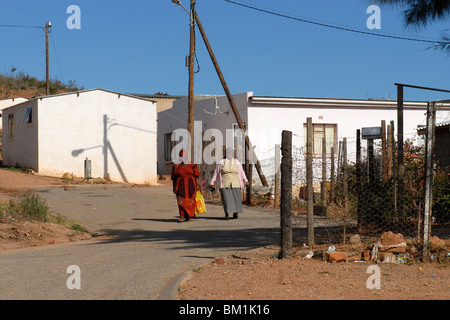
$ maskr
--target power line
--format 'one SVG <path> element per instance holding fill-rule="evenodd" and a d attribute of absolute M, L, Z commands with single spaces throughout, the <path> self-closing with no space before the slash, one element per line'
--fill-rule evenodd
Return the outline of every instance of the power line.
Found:
<path fill-rule="evenodd" d="M 33 28 L 44 29 L 44 27 L 40 26 L 35 26 L 19 25 L 0 25 L 0 27 L 4 27 L 17 28 Z"/>
<path fill-rule="evenodd" d="M 56 58 L 58 67 L 59 69 L 63 84 L 64 82 L 65 84 L 64 78 L 62 73 L 60 64 L 57 52 L 55 43 L 52 33 L 50 33 L 50 37 L 51 37 Z"/>
<path fill-rule="evenodd" d="M 257 11 L 289 19 L 311 24 L 329 28 L 350 32 L 368 35 L 381 37 L 395 39 L 412 41 L 439 44 L 446 44 L 446 42 L 437 40 L 428 40 L 408 37 L 392 35 L 359 30 L 353 28 L 334 25 L 327 23 L 323 23 L 301 18 L 296 17 L 281 13 L 276 12 L 269 10 L 260 8 L 250 5 L 229 0 L 223 0 L 226 2 L 236 5 Z"/>

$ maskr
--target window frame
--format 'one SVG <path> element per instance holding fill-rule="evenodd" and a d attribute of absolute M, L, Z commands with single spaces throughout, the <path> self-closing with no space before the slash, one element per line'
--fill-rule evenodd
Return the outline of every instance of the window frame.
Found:
<path fill-rule="evenodd" d="M 13 141 L 14 139 L 14 113 L 8 113 L 8 139 L 9 141 Z"/>
<path fill-rule="evenodd" d="M 24 123 L 31 124 L 33 119 L 32 118 L 33 113 L 32 111 L 32 107 L 29 107 L 27 110 L 24 121 Z"/>
<path fill-rule="evenodd" d="M 334 154 L 337 155 L 337 137 L 338 123 L 312 123 L 313 139 L 312 153 L 313 157 L 322 157 L 322 138 L 325 138 L 327 142 L 327 148 L 326 157 L 331 157 L 331 148 L 334 147 Z M 304 123 L 304 135 L 305 149 L 307 144 L 307 125 L 308 124 Z M 333 138 L 327 138 L 327 127 L 332 127 L 333 131 Z M 332 139 L 331 145 L 328 149 L 328 139 L 331 139 Z M 319 133 L 324 135 L 321 137 L 316 137 Z M 321 126 L 321 130 L 317 130 L 320 128 Z M 320 143 L 319 141 L 320 138 Z M 305 151 L 306 153 L 306 148 Z"/>
<path fill-rule="evenodd" d="M 174 132 L 172 132 L 164 134 L 164 161 L 168 162 L 172 162 L 171 153 L 177 142 L 178 141 L 173 141 L 171 140 L 172 134 Z M 170 147 L 168 146 L 170 143 Z"/>

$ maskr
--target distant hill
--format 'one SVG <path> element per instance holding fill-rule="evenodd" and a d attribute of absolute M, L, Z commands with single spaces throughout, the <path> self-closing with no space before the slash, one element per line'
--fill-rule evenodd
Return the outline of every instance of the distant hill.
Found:
<path fill-rule="evenodd" d="M 22 97 L 29 98 L 46 95 L 46 80 L 40 80 L 14 68 L 13 67 L 9 73 L 0 74 L 0 99 L 7 98 Z M 55 94 L 83 90 L 83 87 L 78 87 L 75 81 L 69 80 L 68 84 L 63 83 L 57 79 L 50 79 L 49 84 L 50 95 Z"/>

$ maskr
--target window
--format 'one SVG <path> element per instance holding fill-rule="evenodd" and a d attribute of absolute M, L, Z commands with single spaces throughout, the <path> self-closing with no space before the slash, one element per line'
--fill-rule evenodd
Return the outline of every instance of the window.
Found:
<path fill-rule="evenodd" d="M 8 114 L 8 139 L 11 140 L 14 138 L 14 114 Z"/>
<path fill-rule="evenodd" d="M 24 121 L 26 123 L 32 123 L 32 109 L 31 107 L 27 109 L 27 111 Z"/>
<path fill-rule="evenodd" d="M 172 133 L 168 133 L 164 135 L 164 160 L 167 161 L 172 161 L 171 154 L 172 150 L 176 144 L 178 142 L 174 141 L 171 141 L 171 139 Z"/>
<path fill-rule="evenodd" d="M 323 138 L 325 138 L 326 146 L 326 156 L 331 156 L 331 149 L 333 146 L 336 153 L 336 140 L 337 124 L 312 124 L 313 130 L 313 156 L 322 156 L 322 146 Z M 304 124 L 304 128 L 305 146 L 306 146 L 307 137 L 306 124 Z"/>

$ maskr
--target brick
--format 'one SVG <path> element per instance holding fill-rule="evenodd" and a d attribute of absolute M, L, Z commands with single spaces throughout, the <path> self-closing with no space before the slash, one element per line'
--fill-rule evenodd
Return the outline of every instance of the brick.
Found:
<path fill-rule="evenodd" d="M 334 252 L 329 254 L 329 262 L 335 262 L 346 261 L 346 253 L 344 252 Z"/>
<path fill-rule="evenodd" d="M 212 263 L 217 265 L 225 263 L 225 262 L 224 258 L 218 257 L 214 258 L 214 259 Z"/>
<path fill-rule="evenodd" d="M 386 232 L 381 235 L 380 244 L 385 245 L 383 246 L 397 245 L 404 242 L 404 240 L 403 235 L 399 233 L 397 234 L 395 234 L 390 231 Z"/>
<path fill-rule="evenodd" d="M 364 261 L 370 261 L 371 259 L 371 251 L 369 250 L 364 250 L 362 253 L 362 257 Z"/>

